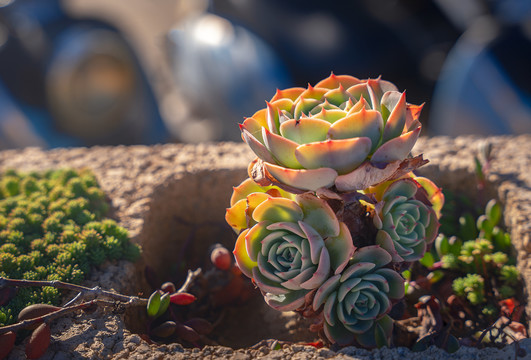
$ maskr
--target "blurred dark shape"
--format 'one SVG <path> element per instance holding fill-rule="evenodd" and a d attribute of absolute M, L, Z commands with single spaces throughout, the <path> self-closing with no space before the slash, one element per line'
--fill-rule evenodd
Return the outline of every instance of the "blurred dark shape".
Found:
<path fill-rule="evenodd" d="M 194 134 L 205 135 L 212 126 L 217 126 L 218 139 L 240 139 L 237 123 L 265 106 L 264 100 L 269 100 L 275 94 L 275 87 L 280 89 L 316 83 L 333 72 L 337 74 L 349 74 L 361 78 L 375 78 L 381 76 L 408 91 L 408 101 L 421 104 L 431 93 L 446 52 L 459 34 L 433 2 L 372 0 L 355 1 L 341 0 L 330 2 L 314 0 L 212 0 L 206 14 L 192 20 L 179 30 L 173 30 L 169 37 L 172 48 L 170 57 L 177 87 L 198 119 L 193 122 L 198 128 L 202 122 L 206 130 L 195 129 Z M 184 124 L 178 129 L 181 136 L 186 133 Z M 215 125 L 207 119 L 219 119 Z M 426 122 L 426 115 L 420 120 Z M 185 142 L 190 139 L 181 137 Z"/>
<path fill-rule="evenodd" d="M 241 139 L 237 123 L 265 106 L 264 102 L 273 96 L 276 88 L 313 85 L 333 72 L 367 78 L 383 77 L 407 92 L 408 101 L 414 104 L 426 103 L 420 119 L 429 135 L 492 134 L 531 132 L 531 43 L 531 2 L 527 0 L 340 0 L 329 2 L 318 0 L 218 0 L 185 2 L 200 12 L 179 14 L 180 22 L 168 33 L 166 45 L 173 78 L 156 99 L 137 56 L 121 32 L 111 24 L 90 18 L 73 18 L 64 11 L 61 0 L 0 0 L 0 149 L 34 145 L 49 147 L 106 144 L 149 144 L 173 140 L 193 142 Z M 160 117 L 158 103 L 164 111 L 164 120 Z"/>
<path fill-rule="evenodd" d="M 442 1 L 438 3 L 444 4 L 449 15 L 463 28 L 464 32 L 450 52 L 436 87 L 430 121 L 431 133 L 435 135 L 448 135 L 475 134 L 482 135 L 531 133 L 531 3 L 527 0 L 513 0 L 481 2 L 477 1 L 468 1 L 480 5 L 469 9 L 470 15 L 463 14 L 463 8 L 451 2 Z"/>
<path fill-rule="evenodd" d="M 429 134 L 512 134 L 531 131 L 529 89 L 531 85 L 529 73 L 531 25 L 529 10 L 531 3 L 527 0 L 435 0 L 431 1 L 373 0 L 324 2 L 317 0 L 211 0 L 208 12 L 173 39 L 175 46 L 172 59 L 177 87 L 183 89 L 189 103 L 199 105 L 201 117 L 221 119 L 222 134 L 233 139 L 239 136 L 238 128 L 231 124 L 263 107 L 263 100 L 272 97 L 272 91 L 263 96 L 256 90 L 264 75 L 257 70 L 250 72 L 241 63 L 242 59 L 252 59 L 252 51 L 232 52 L 237 47 L 244 49 L 243 40 L 234 40 L 234 28 L 251 35 L 253 42 L 267 44 L 267 58 L 275 58 L 275 68 L 269 70 L 271 78 L 281 83 L 277 69 L 286 68 L 288 86 L 304 86 L 318 82 L 332 71 L 337 74 L 349 74 L 362 78 L 384 77 L 408 92 L 408 101 L 415 104 L 427 102 L 421 117 Z M 193 35 L 195 30 L 209 28 L 203 20 L 213 18 L 212 13 L 231 30 L 231 41 L 205 49 Z M 220 34 L 206 36 L 214 41 Z M 269 81 L 264 88 L 270 88 Z"/>
<path fill-rule="evenodd" d="M 109 24 L 94 19 L 74 19 L 65 13 L 59 0 L 1 0 L 0 8 L 0 148 L 12 148 L 28 146 L 56 147 L 61 146 L 84 146 L 100 144 L 150 144 L 167 141 L 167 131 L 159 114 L 156 101 L 135 53 L 121 32 Z"/>
<path fill-rule="evenodd" d="M 368 0 L 357 1 L 341 0 L 330 2 L 315 0 L 212 0 L 209 11 L 225 18 L 234 23 L 246 28 L 268 44 L 287 68 L 293 86 L 307 86 L 308 82 L 313 85 L 333 72 L 337 74 L 347 74 L 362 78 L 375 78 L 379 76 L 394 83 L 402 90 L 407 90 L 408 100 L 412 103 L 421 103 L 427 100 L 432 92 L 446 53 L 459 34 L 456 28 L 432 1 Z M 420 120 L 426 124 L 426 109 Z"/>

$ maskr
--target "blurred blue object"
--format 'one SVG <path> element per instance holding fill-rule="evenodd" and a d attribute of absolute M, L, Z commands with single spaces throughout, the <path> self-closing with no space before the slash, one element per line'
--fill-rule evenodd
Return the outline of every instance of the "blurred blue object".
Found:
<path fill-rule="evenodd" d="M 248 30 L 214 14 L 206 13 L 190 20 L 181 28 L 175 28 L 168 33 L 170 60 L 176 84 L 179 90 L 197 121 L 207 121 L 208 126 L 196 131 L 209 131 L 214 133 L 204 137 L 211 140 L 239 140 L 241 135 L 235 123 L 243 120 L 244 116 L 250 116 L 259 109 L 265 107 L 264 101 L 270 99 L 278 88 L 285 88 L 291 85 L 288 74 L 283 64 L 267 44 Z M 180 140 L 185 141 L 197 141 L 203 138 L 200 133 Z"/>
<path fill-rule="evenodd" d="M 449 53 L 435 89 L 430 117 L 430 134 L 455 136 L 465 134 L 490 135 L 531 133 L 531 56 L 531 2 L 518 0 L 492 1 L 491 14 L 476 14 L 466 26 L 466 30 Z"/>
<path fill-rule="evenodd" d="M 110 24 L 91 19 L 74 19 L 64 12 L 60 0 L 13 0 L 0 3 L 0 90 L 3 99 L 0 103 L 0 148 L 9 148 L 29 146 L 55 147 L 64 146 L 84 146 L 106 144 L 150 144 L 167 141 L 169 135 L 160 116 L 154 95 L 136 55 L 122 33 Z M 5 130 L 19 121 L 17 137 Z"/>

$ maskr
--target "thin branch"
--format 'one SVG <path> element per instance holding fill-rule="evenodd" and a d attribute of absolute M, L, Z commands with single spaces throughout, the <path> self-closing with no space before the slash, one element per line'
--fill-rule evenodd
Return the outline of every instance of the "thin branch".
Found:
<path fill-rule="evenodd" d="M 195 269 L 197 270 L 191 271 L 193 270 L 188 270 L 187 277 L 185 281 L 179 290 L 177 291 L 178 293 L 187 292 L 189 288 L 193 283 L 197 277 L 199 277 L 202 273 L 202 269 L 200 268 Z"/>
<path fill-rule="evenodd" d="M 45 315 L 31 319 L 26 320 L 10 325 L 0 327 L 0 334 L 2 334 L 11 331 L 15 332 L 21 329 L 40 324 L 44 322 L 49 322 L 64 315 L 78 310 L 82 310 L 88 308 L 93 305 L 102 306 L 113 306 L 117 303 L 107 300 L 98 299 L 94 299 L 80 304 L 65 307 Z M 128 303 L 129 306 L 133 306 L 137 304 L 132 304 Z"/>
<path fill-rule="evenodd" d="M 42 287 L 47 286 L 59 289 L 64 289 L 78 292 L 82 294 L 81 296 L 91 295 L 95 298 L 102 297 L 126 303 L 135 306 L 146 306 L 148 300 L 146 299 L 135 296 L 129 296 L 110 291 L 104 290 L 98 286 L 91 288 L 85 287 L 80 285 L 76 285 L 55 280 L 53 281 L 39 281 L 19 279 L 9 279 L 0 277 L 0 289 L 6 287 Z M 74 298 L 74 300 L 78 300 L 79 295 Z M 71 301 L 66 305 L 70 305 Z"/>
<path fill-rule="evenodd" d="M 129 296 L 110 291 L 104 290 L 98 286 L 91 288 L 59 281 L 39 281 L 19 279 L 11 279 L 0 277 L 0 289 L 10 287 L 42 287 L 46 286 L 78 292 L 76 296 L 61 308 L 48 314 L 35 318 L 26 320 L 10 325 L 0 327 L 0 334 L 12 331 L 16 331 L 45 321 L 49 322 L 66 314 L 87 308 L 93 305 L 102 306 L 113 306 L 119 303 L 128 307 L 135 306 L 147 306 L 148 299 L 135 296 Z M 202 273 L 202 269 L 200 268 L 193 271 L 188 269 L 188 274 L 183 286 L 176 292 L 187 292 L 190 287 L 194 282 Z M 94 299 L 75 305 L 73 304 L 80 299 L 87 297 L 88 294 Z"/>

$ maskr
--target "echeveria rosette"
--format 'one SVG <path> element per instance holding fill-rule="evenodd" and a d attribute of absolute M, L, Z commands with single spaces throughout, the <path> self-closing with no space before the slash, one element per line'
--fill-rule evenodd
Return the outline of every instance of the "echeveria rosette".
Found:
<path fill-rule="evenodd" d="M 427 192 L 420 183 L 411 178 L 403 178 L 388 184 L 383 184 L 384 190 L 373 188 L 378 201 L 375 206 L 375 213 L 373 219 L 374 224 L 378 230 L 376 237 L 376 243 L 389 252 L 394 262 L 411 262 L 421 259 L 430 245 L 436 238 L 439 226 L 438 218 L 432 204 L 428 201 Z"/>
<path fill-rule="evenodd" d="M 338 191 L 362 190 L 370 186 L 395 177 L 423 164 L 421 157 L 412 160 L 407 158 L 421 131 L 421 125 L 418 119 L 422 107 L 406 103 L 405 93 L 400 93 L 392 83 L 378 79 L 360 80 L 351 76 L 333 74 L 312 87 L 278 90 L 266 107 L 245 120 L 241 126 L 242 136 L 244 140 L 261 160 L 255 164 L 256 169 L 252 173 L 254 180 L 264 184 L 268 182 L 285 187 L 291 191 L 298 189 L 304 191 L 335 186 Z"/>
<path fill-rule="evenodd" d="M 247 178 L 237 186 L 233 188 L 233 193 L 230 202 L 230 208 L 227 209 L 225 217 L 226 221 L 238 235 L 243 230 L 254 226 L 256 223 L 252 216 L 255 208 L 269 197 L 282 197 L 290 199 L 294 199 L 295 195 L 287 192 L 275 186 L 261 186 L 259 185 L 251 179 Z"/>
<path fill-rule="evenodd" d="M 342 273 L 333 276 L 320 286 L 313 299 L 313 309 L 318 312 L 322 306 L 323 316 L 323 330 L 329 341 L 343 346 L 355 343 L 368 348 L 379 346 L 388 345 L 392 334 L 393 320 L 387 315 L 391 309 L 394 302 L 404 297 L 404 280 L 400 274 L 385 266 L 391 262 L 391 255 L 379 246 L 375 245 L 357 249 L 349 263 Z"/>
<path fill-rule="evenodd" d="M 255 208 L 252 214 L 255 225 L 241 232 L 236 242 L 234 253 L 236 261 L 243 274 L 253 279 L 262 292 L 267 303 L 276 310 L 287 311 L 299 309 L 305 305 L 312 291 L 316 289 L 332 275 L 340 273 L 347 264 L 355 249 L 348 229 L 345 224 L 339 221 L 327 202 L 310 193 L 296 195 L 293 200 L 280 197 L 268 197 Z"/>
<path fill-rule="evenodd" d="M 417 184 L 418 190 L 415 196 L 425 204 L 432 207 L 439 219 L 441 216 L 441 211 L 445 201 L 444 195 L 441 188 L 436 185 L 433 181 L 425 177 L 417 176 L 413 172 L 409 172 L 401 178 L 409 178 L 414 180 Z M 384 191 L 396 180 L 384 182 L 376 186 L 372 186 L 364 190 L 363 193 L 368 194 L 373 194 L 376 199 L 382 199 Z"/>

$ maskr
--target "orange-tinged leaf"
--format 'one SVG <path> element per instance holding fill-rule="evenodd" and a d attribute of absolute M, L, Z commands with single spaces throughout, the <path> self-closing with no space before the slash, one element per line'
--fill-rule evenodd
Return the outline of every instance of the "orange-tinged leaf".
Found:
<path fill-rule="evenodd" d="M 340 229 L 339 222 L 334 212 L 325 200 L 321 199 L 310 193 L 296 195 L 296 201 L 300 206 L 303 211 L 304 215 L 303 221 L 309 224 L 324 238 L 338 236 Z"/>
<path fill-rule="evenodd" d="M 280 130 L 281 135 L 297 144 L 304 144 L 312 142 L 321 141 L 325 140 L 327 137 L 328 131 L 330 127 L 330 123 L 324 120 L 313 118 L 304 118 L 298 121 L 292 119 L 285 122 L 281 125 Z"/>
<path fill-rule="evenodd" d="M 389 116 L 385 123 L 385 127 L 383 133 L 383 143 L 402 134 L 406 121 L 406 109 L 405 92 L 401 93 L 397 92 L 387 92 L 382 99 L 382 108 L 385 106 L 390 112 Z"/>
<path fill-rule="evenodd" d="M 380 104 L 380 100 L 383 96 L 385 92 L 392 91 L 398 91 L 397 87 L 389 81 L 381 80 L 381 76 L 376 79 L 367 79 L 367 83 L 370 89 L 369 92 L 371 95 L 371 100 L 373 109 L 379 110 Z"/>
<path fill-rule="evenodd" d="M 238 237 L 236 241 L 235 248 L 233 252 L 235 257 L 236 263 L 243 274 L 252 279 L 252 269 L 258 265 L 255 261 L 252 261 L 247 252 L 246 242 L 245 238 L 250 229 L 245 229 L 247 230 L 242 231 Z"/>
<path fill-rule="evenodd" d="M 275 162 L 281 165 L 291 168 L 302 168 L 301 164 L 298 161 L 295 156 L 295 150 L 299 144 L 289 139 L 276 134 L 270 132 L 264 129 L 263 135 L 264 139 L 264 143 L 266 147 L 270 152 L 275 160 Z M 286 122 L 281 125 L 287 124 Z"/>
<path fill-rule="evenodd" d="M 328 100 L 330 103 L 339 107 L 342 104 L 346 102 L 350 99 L 350 94 L 344 89 L 342 85 L 339 85 L 339 87 L 334 89 L 329 90 L 324 96 L 324 98 Z"/>
<path fill-rule="evenodd" d="M 307 169 L 332 168 L 339 174 L 345 174 L 357 168 L 368 156 L 371 146 L 371 140 L 366 137 L 360 137 L 358 138 L 335 140 L 330 140 L 300 145 L 296 150 L 295 154 L 300 163 Z"/>
<path fill-rule="evenodd" d="M 382 117 L 380 113 L 373 110 L 366 110 L 363 107 L 361 110 L 335 122 L 335 123 L 330 126 L 328 133 L 331 139 L 346 139 L 362 137 L 366 137 L 370 139 L 372 145 L 369 152 L 373 152 L 379 144 L 381 135 L 384 125 Z"/>
<path fill-rule="evenodd" d="M 413 179 L 419 183 L 426 191 L 428 195 L 428 200 L 432 203 L 432 207 L 437 215 L 437 219 L 441 217 L 441 211 L 444 204 L 445 199 L 441 188 L 437 187 L 431 180 L 424 177 L 413 177 Z"/>
<path fill-rule="evenodd" d="M 267 129 L 271 132 L 275 134 L 278 134 L 279 124 L 280 126 L 279 119 L 279 109 L 274 106 L 269 102 L 267 102 L 267 110 L 266 115 L 267 125 Z M 289 101 L 291 100 L 285 99 L 283 100 L 278 100 L 277 102 Z"/>
<path fill-rule="evenodd" d="M 240 200 L 234 205 L 226 210 L 225 219 L 229 226 L 231 226 L 236 233 L 238 233 L 243 229 L 247 227 L 247 220 L 245 215 L 246 213 L 247 203 L 246 199 Z"/>
<path fill-rule="evenodd" d="M 395 161 L 402 161 L 408 156 L 415 144 L 419 136 L 421 129 L 421 125 L 414 130 L 406 133 L 396 138 L 391 139 L 380 146 L 371 157 L 371 162 L 376 163 L 389 163 Z"/>
<path fill-rule="evenodd" d="M 300 97 L 309 99 L 309 98 L 317 100 L 321 100 L 325 93 L 329 91 L 329 89 L 322 88 L 318 87 L 312 87 L 310 84 L 307 89 L 300 94 Z"/>
<path fill-rule="evenodd" d="M 266 193 L 257 192 L 247 196 L 247 203 L 246 214 L 248 219 L 251 219 L 255 209 L 258 206 L 272 196 Z M 250 224 L 247 224 L 247 227 L 250 227 Z"/>
<path fill-rule="evenodd" d="M 303 91 L 307 90 L 306 89 L 301 87 L 292 87 L 294 88 L 290 88 L 282 90 L 277 89 L 276 93 L 270 101 L 271 102 L 273 102 L 277 100 L 285 98 L 295 101 Z"/>
<path fill-rule="evenodd" d="M 253 118 L 259 122 L 262 126 L 267 126 L 267 118 L 266 120 L 267 115 L 267 111 L 266 107 L 255 112 L 251 118 Z"/>
<path fill-rule="evenodd" d="M 329 187 L 333 185 L 335 179 L 338 175 L 336 171 L 330 168 L 310 169 L 290 169 L 275 165 L 264 161 L 263 166 L 267 172 L 267 174 L 276 180 L 280 183 L 284 184 L 297 189 L 308 190 L 314 191 L 322 187 Z"/>
<path fill-rule="evenodd" d="M 297 120 L 301 118 L 303 115 L 308 115 L 313 108 L 314 108 L 321 103 L 321 101 L 309 98 L 310 99 L 304 98 L 300 98 L 295 104 L 295 108 L 293 114 L 293 118 Z"/>
<path fill-rule="evenodd" d="M 358 104 L 362 98 L 367 101 L 362 105 L 366 106 L 368 100 L 368 104 L 372 110 L 373 109 L 374 109 L 369 91 L 369 86 L 364 82 L 360 83 L 352 86 L 347 89 L 347 91 L 354 100 L 358 100 Z"/>
<path fill-rule="evenodd" d="M 242 128 L 242 135 L 243 139 L 257 156 L 264 161 L 275 162 L 274 158 L 269 151 L 264 145 L 264 144 L 248 131 L 244 128 Z M 266 128 L 262 128 L 262 130 L 267 130 Z"/>
<path fill-rule="evenodd" d="M 370 106 L 369 104 L 364 97 L 362 97 L 349 109 L 348 114 L 349 115 L 351 115 L 360 111 L 363 109 L 368 110 L 370 110 Z"/>
<path fill-rule="evenodd" d="M 237 186 L 233 188 L 233 193 L 230 201 L 230 205 L 233 206 L 240 200 L 244 199 L 250 194 L 256 192 L 264 192 L 270 189 L 267 187 L 263 187 L 259 185 L 251 179 L 248 178 L 243 181 Z"/>
<path fill-rule="evenodd" d="M 323 107 L 320 112 L 319 112 L 311 117 L 311 118 L 324 120 L 331 124 L 343 118 L 348 114 L 345 110 L 335 109 L 326 109 Z"/>
<path fill-rule="evenodd" d="M 292 200 L 284 198 L 274 198 L 270 197 L 256 207 L 253 213 L 253 219 L 258 222 L 262 221 L 281 222 L 287 221 L 296 222 L 303 219 L 303 212 L 297 203 Z"/>
<path fill-rule="evenodd" d="M 358 84 L 362 82 L 361 80 L 355 77 L 348 75 L 336 75 L 332 73 L 328 78 L 322 80 L 315 85 L 315 87 L 320 87 L 330 89 L 338 88 L 340 84 L 346 89 L 350 87 Z"/>
<path fill-rule="evenodd" d="M 416 122 L 417 122 L 420 116 L 421 111 L 424 105 L 425 104 L 417 105 L 407 104 L 406 109 L 406 121 L 405 128 L 404 130 L 408 131 L 412 130 L 412 125 Z"/>

